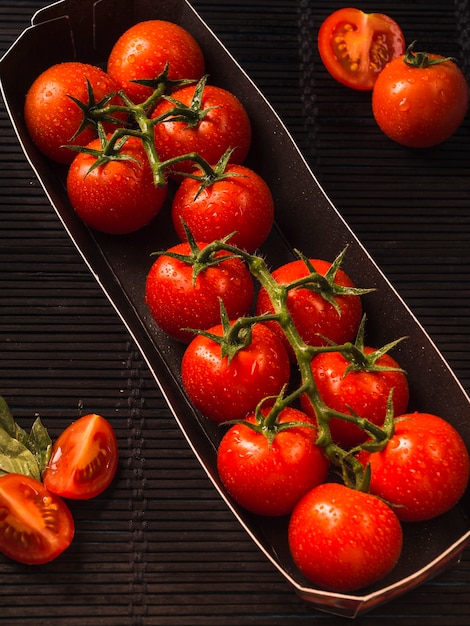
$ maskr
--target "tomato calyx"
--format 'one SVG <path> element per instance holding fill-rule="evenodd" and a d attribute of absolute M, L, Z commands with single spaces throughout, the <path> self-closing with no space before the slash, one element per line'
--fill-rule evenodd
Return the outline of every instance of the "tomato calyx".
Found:
<path fill-rule="evenodd" d="M 403 58 L 404 63 L 410 67 L 420 69 L 424 69 L 431 66 L 442 64 L 449 61 L 456 63 L 456 59 L 452 57 L 433 58 L 428 53 L 420 51 L 415 53 L 414 48 L 416 41 L 413 41 L 408 47 Z"/>
<path fill-rule="evenodd" d="M 96 149 L 85 146 L 81 146 L 71 145 L 66 147 L 74 151 L 87 154 L 92 156 L 96 159 L 87 172 L 85 177 L 94 170 L 105 165 L 111 161 L 131 161 L 139 163 L 137 159 L 131 155 L 120 151 L 132 133 L 126 130 L 121 133 L 114 133 L 109 139 L 101 123 L 98 123 L 97 129 L 100 142 L 100 149 Z"/>
<path fill-rule="evenodd" d="M 242 350 L 248 347 L 252 342 L 252 334 L 253 326 L 258 323 L 262 323 L 268 320 L 278 320 L 277 314 L 269 315 L 239 317 L 234 323 L 229 318 L 222 300 L 220 298 L 220 314 L 222 330 L 223 331 L 221 335 L 198 329 L 183 329 L 185 330 L 199 334 L 215 342 L 220 346 L 222 357 L 227 359 L 229 365 L 233 358 Z"/>
<path fill-rule="evenodd" d="M 202 99 L 206 83 L 209 75 L 204 75 L 199 81 L 196 86 L 193 96 L 189 106 L 170 96 L 163 97 L 175 106 L 158 117 L 154 118 L 154 123 L 171 122 L 185 122 L 188 128 L 194 128 L 203 120 L 210 111 L 218 107 L 209 107 L 205 109 L 202 108 Z"/>
<path fill-rule="evenodd" d="M 189 173 L 174 171 L 174 174 L 183 177 L 198 181 L 201 183 L 193 199 L 195 201 L 204 190 L 212 186 L 216 183 L 225 179 L 237 177 L 244 177 L 244 174 L 237 172 L 227 172 L 226 169 L 230 162 L 230 159 L 235 149 L 236 148 L 229 148 L 221 157 L 215 166 L 209 166 L 203 170 L 201 174 L 195 173 Z"/>
<path fill-rule="evenodd" d="M 229 426 L 237 424 L 243 424 L 252 430 L 266 437 L 268 441 L 268 447 L 270 449 L 276 437 L 279 433 L 290 429 L 302 427 L 316 428 L 316 424 L 305 421 L 292 421 L 280 422 L 279 417 L 284 410 L 289 407 L 298 395 L 300 391 L 296 391 L 286 397 L 284 388 L 279 395 L 262 399 L 258 404 L 254 412 L 255 422 L 246 419 L 225 421 L 220 425 L 225 426 Z M 263 413 L 262 409 L 266 404 L 270 405 L 268 412 Z"/>
<path fill-rule="evenodd" d="M 366 315 L 364 315 L 361 321 L 354 344 L 348 343 L 341 346 L 332 345 L 332 349 L 341 353 L 342 355 L 349 363 L 344 373 L 344 378 L 351 372 L 365 371 L 370 372 L 404 372 L 403 368 L 379 364 L 376 363 L 392 349 L 407 337 L 400 337 L 371 352 L 366 352 L 364 339 L 365 333 L 365 329 Z M 328 351 L 328 348 L 323 351 Z"/>
<path fill-rule="evenodd" d="M 212 246 L 201 247 L 195 240 L 190 230 L 182 220 L 183 227 L 185 231 L 187 240 L 190 250 L 189 254 L 184 254 L 170 250 L 152 252 L 152 256 L 167 256 L 178 260 L 181 262 L 192 266 L 193 270 L 192 280 L 195 285 L 198 276 L 210 267 L 218 265 L 228 259 L 241 256 L 233 253 L 219 254 L 220 250 L 216 249 Z M 221 247 L 226 244 L 232 236 L 232 233 L 219 241 Z"/>
<path fill-rule="evenodd" d="M 310 260 L 304 254 L 298 250 L 295 251 L 299 258 L 304 262 L 308 269 L 309 274 L 287 285 L 287 291 L 299 288 L 307 289 L 322 296 L 323 299 L 333 306 L 340 317 L 341 315 L 341 309 L 336 299 L 336 296 L 354 295 L 359 296 L 369 293 L 374 289 L 343 286 L 336 283 L 335 278 L 340 268 L 347 250 L 347 245 L 334 260 L 327 272 L 324 275 L 316 271 Z"/>
<path fill-rule="evenodd" d="M 145 102 L 141 104 L 142 108 L 149 110 L 155 102 L 155 99 L 160 97 L 161 95 L 170 93 L 175 90 L 195 83 L 195 79 L 179 79 L 173 80 L 169 78 L 170 63 L 167 62 L 161 74 L 152 79 L 133 79 L 130 82 L 145 86 L 151 88 L 154 92 Z M 125 96 L 124 92 L 120 92 L 121 96 Z"/>
<path fill-rule="evenodd" d="M 88 78 L 86 78 L 87 88 L 87 93 L 88 101 L 84 102 L 71 95 L 67 96 L 82 110 L 83 118 L 81 124 L 70 139 L 72 141 L 89 126 L 93 127 L 98 134 L 99 124 L 109 123 L 121 126 L 125 126 L 124 122 L 116 117 L 108 111 L 107 106 L 110 101 L 116 96 L 116 92 L 112 92 L 108 94 L 100 101 L 96 103 L 95 95 L 91 84 Z M 116 112 L 122 108 L 118 106 L 114 106 L 111 111 Z"/>

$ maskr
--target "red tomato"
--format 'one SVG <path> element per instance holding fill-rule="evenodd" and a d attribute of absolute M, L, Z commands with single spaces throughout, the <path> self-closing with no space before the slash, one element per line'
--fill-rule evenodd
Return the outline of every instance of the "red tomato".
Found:
<path fill-rule="evenodd" d="M 152 88 L 131 82 L 135 80 L 153 80 L 162 74 L 167 63 L 169 64 L 168 79 L 173 80 L 189 79 L 198 80 L 204 75 L 204 56 L 198 43 L 190 33 L 177 24 L 162 20 L 148 20 L 136 24 L 124 32 L 116 42 L 108 58 L 107 70 L 119 86 L 134 103 L 143 103 L 152 93 Z"/>
<path fill-rule="evenodd" d="M 396 422 L 394 433 L 383 451 L 371 453 L 362 450 L 358 458 L 365 465 L 370 464 L 371 474 L 370 491 L 395 506 L 395 511 L 400 520 L 411 522 L 429 520 L 450 510 L 459 500 L 465 491 L 469 478 L 469 456 L 464 442 L 453 426 L 438 416 L 417 412 L 401 416 Z"/>
<path fill-rule="evenodd" d="M 33 141 L 46 156 L 58 162 L 70 164 L 77 153 L 63 146 L 67 144 L 85 146 L 97 136 L 93 126 L 88 126 L 72 140 L 71 139 L 79 128 L 83 120 L 83 111 L 69 96 L 73 96 L 81 102 L 89 103 L 87 78 L 94 92 L 95 103 L 99 103 L 105 96 L 117 91 L 117 83 L 101 69 L 91 65 L 78 62 L 67 62 L 52 66 L 39 75 L 31 86 L 26 96 L 24 112 L 27 129 Z M 107 104 L 123 104 L 117 95 Z M 111 132 L 114 128 L 113 124 L 104 123 L 105 130 Z"/>
<path fill-rule="evenodd" d="M 396 22 L 386 15 L 377 13 L 368 14 L 354 8 L 342 8 L 331 14 L 321 25 L 318 36 L 318 49 L 323 62 L 329 73 L 339 82 L 349 87 L 360 90 L 371 90 L 379 74 L 388 63 L 405 52 L 405 41 L 402 31 Z"/>
<path fill-rule="evenodd" d="M 74 523 L 72 515 L 67 506 L 58 496 L 49 492 L 41 482 L 28 476 L 13 473 L 0 476 L 0 508 L 2 512 L 0 522 L 0 551 L 7 556 L 22 563 L 31 564 L 42 564 L 53 560 L 65 550 L 71 544 L 74 534 Z"/>
<path fill-rule="evenodd" d="M 157 323 L 167 334 L 180 341 L 187 343 L 193 338 L 195 334 L 182 329 L 207 329 L 221 322 L 220 299 L 222 299 L 229 318 L 234 319 L 249 313 L 254 295 L 254 285 L 250 272 L 239 258 L 233 257 L 209 266 L 198 274 L 194 282 L 194 269 L 192 264 L 164 254 L 158 256 L 147 275 L 145 295 L 146 302 L 153 317 Z M 187 256 L 191 256 L 191 246 L 186 242 L 170 248 L 168 252 Z M 226 251 L 219 251 L 214 257 L 227 257 Z M 208 245 L 200 242 L 197 246 L 202 249 Z"/>
<path fill-rule="evenodd" d="M 334 298 L 340 308 L 341 314 L 321 295 L 321 291 L 315 292 L 304 287 L 300 287 L 289 291 L 287 299 L 287 306 L 293 321 L 304 342 L 309 345 L 316 346 L 326 345 L 326 341 L 319 335 L 327 337 L 335 343 L 340 344 L 354 340 L 362 318 L 362 303 L 359 295 L 335 295 Z M 308 276 L 310 272 L 303 260 L 296 260 L 280 267 L 271 274 L 279 284 L 286 285 L 303 277 Z M 256 314 L 273 313 L 273 308 L 266 290 L 262 288 L 259 293 L 256 305 Z M 344 271 L 340 269 L 336 273 L 334 284 L 346 287 L 354 287 L 354 284 Z M 324 260 L 310 259 L 310 262 L 319 274 L 326 275 L 332 264 Z M 283 340 L 292 358 L 293 353 L 281 328 L 277 322 L 266 322 Z"/>
<path fill-rule="evenodd" d="M 245 108 L 235 95 L 219 87 L 205 84 L 200 104 L 200 111 L 207 111 L 195 126 L 188 126 L 187 121 L 164 121 L 155 125 L 155 145 L 160 158 L 163 161 L 192 152 L 196 152 L 210 164 L 216 164 L 229 149 L 235 148 L 229 160 L 233 163 L 241 164 L 247 155 L 251 142 L 251 124 Z M 187 107 L 191 105 L 197 86 L 190 86 L 178 90 L 173 94 L 173 98 Z M 170 110 L 176 105 L 165 99 L 156 106 L 151 118 L 159 117 Z M 175 164 L 174 171 L 190 173 L 194 168 L 194 162 L 188 160 Z"/>
<path fill-rule="evenodd" d="M 153 175 L 142 142 L 137 137 L 129 137 L 119 152 L 130 156 L 135 160 L 112 160 L 90 171 L 97 159 L 94 155 L 79 152 L 70 166 L 67 179 L 67 191 L 72 206 L 81 219 L 92 228 L 110 234 L 127 234 L 138 230 L 149 223 L 159 212 L 166 197 L 166 186 L 155 186 Z M 100 140 L 96 139 L 87 146 L 91 149 L 100 150 Z"/>
<path fill-rule="evenodd" d="M 302 573 L 313 583 L 332 591 L 341 592 L 351 592 L 372 584 L 382 578 L 392 570 L 400 556 L 403 542 L 402 529 L 399 521 L 391 508 L 377 497 L 334 483 L 325 483 L 316 487 L 300 500 L 292 513 L 288 530 L 289 545 L 294 561 Z"/>
<path fill-rule="evenodd" d="M 217 464 L 220 477 L 227 490 L 240 505 L 250 511 L 260 515 L 279 516 L 289 514 L 302 496 L 315 486 L 325 481 L 328 473 L 329 463 L 321 448 L 316 445 L 317 429 L 312 427 L 294 427 L 278 431 L 271 442 L 265 433 L 255 431 L 244 423 L 233 425 L 224 436 L 218 448 Z M 307 415 L 293 408 L 286 408 L 279 415 L 278 424 L 290 422 L 314 423 Z M 258 419 L 253 415 L 246 420 L 256 425 Z M 262 414 L 266 417 L 269 413 L 269 408 L 262 408 Z"/>
<path fill-rule="evenodd" d="M 186 239 L 186 234 L 182 223 L 182 219 L 195 239 L 210 242 L 235 233 L 229 242 L 251 253 L 261 246 L 269 234 L 274 220 L 274 203 L 269 187 L 261 177 L 253 171 L 241 165 L 231 164 L 225 170 L 225 174 L 233 173 L 237 175 L 223 178 L 206 187 L 198 194 L 201 183 L 191 178 L 184 179 L 174 197 L 172 208 L 173 223 L 177 233 L 182 241 Z M 198 175 L 203 173 L 198 171 Z"/>
<path fill-rule="evenodd" d="M 255 410 L 258 403 L 267 396 L 277 396 L 288 382 L 290 375 L 290 362 L 282 342 L 265 324 L 255 324 L 252 329 L 252 341 L 245 347 L 238 351 L 230 361 L 227 356 L 222 356 L 221 345 L 212 339 L 199 335 L 192 340 L 183 355 L 181 372 L 183 385 L 190 400 L 206 417 L 217 423 L 232 420 L 242 419 Z M 208 330 L 214 335 L 223 336 L 223 325 L 217 325 Z"/>
<path fill-rule="evenodd" d="M 328 407 L 343 413 L 357 415 L 381 426 L 385 418 L 390 391 L 393 389 L 393 401 L 395 415 L 401 415 L 407 410 L 409 398 L 409 389 L 406 375 L 399 371 L 372 371 L 360 369 L 345 372 L 352 363 L 338 351 L 318 354 L 311 362 L 312 373 L 321 398 Z M 348 449 L 366 440 L 367 434 L 356 425 L 337 418 L 332 418 L 329 423 L 330 431 L 334 441 L 343 448 Z M 400 369 L 398 363 L 388 354 L 384 354 L 374 362 L 376 366 Z M 301 398 L 302 409 L 308 414 L 314 416 L 315 412 L 308 396 L 304 394 Z M 365 347 L 364 351 L 366 355 L 375 353 L 373 348 Z"/>
<path fill-rule="evenodd" d="M 453 135 L 462 123 L 467 113 L 469 98 L 469 89 L 463 73 L 451 59 L 436 64 L 435 60 L 442 61 L 443 57 L 434 54 L 424 55 L 425 61 L 421 61 L 424 57 L 418 53 L 414 56 L 408 53 L 401 56 L 389 64 L 380 75 L 373 90 L 372 103 L 374 117 L 382 131 L 391 139 L 405 146 L 415 148 L 426 148 L 440 144 Z"/>
<path fill-rule="evenodd" d="M 115 475 L 118 463 L 118 449 L 114 430 L 106 419 L 96 414 L 90 414 L 82 417 L 73 423 L 64 430 L 54 444 L 49 462 L 43 474 L 43 482 L 48 490 L 60 496 L 72 499 L 87 499 L 92 498 L 103 492 L 109 486 Z"/>

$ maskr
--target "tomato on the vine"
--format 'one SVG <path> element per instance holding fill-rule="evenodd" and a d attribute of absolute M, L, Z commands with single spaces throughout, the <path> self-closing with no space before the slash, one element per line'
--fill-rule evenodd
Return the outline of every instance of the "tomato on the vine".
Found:
<path fill-rule="evenodd" d="M 164 161 L 193 152 L 197 153 L 211 165 L 215 165 L 229 149 L 233 149 L 229 162 L 240 164 L 246 159 L 251 143 L 251 124 L 246 109 L 238 98 L 230 92 L 217 86 L 205 84 L 185 87 L 174 92 L 171 97 L 179 104 L 167 99 L 161 100 L 152 114 L 152 119 L 159 118 L 167 114 L 176 107 L 178 111 L 174 120 L 172 114 L 167 120 L 155 124 L 154 132 L 156 149 L 160 159 Z M 173 168 L 175 172 L 191 173 L 195 164 L 192 160 L 184 160 L 175 164 Z M 189 110 L 189 120 L 180 121 L 181 106 Z M 203 87 L 202 94 L 198 91 Z"/>
<path fill-rule="evenodd" d="M 172 205 L 172 218 L 175 229 L 181 240 L 186 240 L 186 232 L 183 226 L 183 221 L 196 239 L 202 241 L 212 241 L 223 238 L 232 233 L 230 243 L 252 253 L 263 243 L 269 234 L 274 220 L 274 202 L 270 189 L 264 180 L 252 170 L 242 165 L 230 164 L 224 170 L 223 176 L 208 186 L 201 187 L 201 182 L 191 178 L 185 178 L 176 192 Z M 202 175 L 202 171 L 195 171 L 194 175 Z"/>
<path fill-rule="evenodd" d="M 203 54 L 199 44 L 189 32 L 177 24 L 163 20 L 147 20 L 136 24 L 124 32 L 115 43 L 108 58 L 107 71 L 114 79 L 118 85 L 134 103 L 140 104 L 152 94 L 152 87 L 132 82 L 136 80 L 153 80 L 162 74 L 168 62 L 168 79 L 173 80 L 191 79 L 198 80 L 203 76 L 205 63 Z"/>
<path fill-rule="evenodd" d="M 20 562 L 28 564 L 43 564 L 54 559 L 70 546 L 74 535 L 74 522 L 70 510 L 60 497 L 48 491 L 42 482 L 31 477 L 19 474 L 12 473 L 0 476 L 0 508 L 2 512 L 0 519 L 0 551 L 8 557 Z"/>
<path fill-rule="evenodd" d="M 70 164 L 74 158 L 76 153 L 64 146 L 69 145 L 85 146 L 97 136 L 95 127 L 89 124 L 74 138 L 84 119 L 84 112 L 72 97 L 84 104 L 90 104 L 87 80 L 92 90 L 95 104 L 117 91 L 118 87 L 114 80 L 99 67 L 79 62 L 64 62 L 50 67 L 39 75 L 32 84 L 26 95 L 24 111 L 26 126 L 33 141 L 46 156 L 60 163 Z M 115 95 L 109 100 L 108 105 L 122 104 L 120 97 Z M 110 122 L 104 122 L 105 130 L 111 132 L 115 125 Z M 124 122 L 127 116 L 117 113 L 115 117 Z"/>
<path fill-rule="evenodd" d="M 187 343 L 194 337 L 194 332 L 184 329 L 207 329 L 220 323 L 220 298 L 230 319 L 235 319 L 249 313 L 254 295 L 254 285 L 250 272 L 239 258 L 222 251 L 217 252 L 209 265 L 194 275 L 194 265 L 190 261 L 194 254 L 189 243 L 185 242 L 169 248 L 168 254 L 160 254 L 148 272 L 145 291 L 145 300 L 154 319 L 163 330 L 175 339 Z M 172 254 L 183 255 L 188 261 L 171 256 Z M 197 247 L 202 250 L 208 245 L 198 242 Z M 213 263 L 217 258 L 224 259 L 219 262 Z"/>
<path fill-rule="evenodd" d="M 222 482 L 235 501 L 248 510 L 259 515 L 280 516 L 289 514 L 303 495 L 326 479 L 330 463 L 320 447 L 316 445 L 317 429 L 313 426 L 314 421 L 302 412 L 292 407 L 286 407 L 277 418 L 277 424 L 268 432 L 254 430 L 243 422 L 233 425 L 223 437 L 218 449 L 217 460 L 218 471 Z M 281 425 L 290 423 L 312 424 L 312 426 L 299 426 L 293 425 L 283 430 Z M 269 415 L 270 407 L 262 407 L 261 412 L 265 420 Z M 245 420 L 254 425 L 258 425 L 258 421 L 254 414 Z"/>
<path fill-rule="evenodd" d="M 396 564 L 401 553 L 403 542 L 403 535 L 401 525 L 392 508 L 375 496 L 335 483 L 323 483 L 306 494 L 296 506 L 291 516 L 288 529 L 289 546 L 294 560 L 300 571 L 312 582 L 331 591 L 343 592 L 351 592 L 374 583 L 390 572 Z"/>
<path fill-rule="evenodd" d="M 91 228 L 110 234 L 128 234 L 146 226 L 159 213 L 166 197 L 167 187 L 154 184 L 153 174 L 141 140 L 136 137 L 129 137 L 119 149 L 117 154 L 128 158 L 122 159 L 111 159 L 97 166 L 98 156 L 84 152 L 79 152 L 70 166 L 67 178 L 67 191 L 72 206 L 81 219 Z M 99 151 L 102 147 L 100 138 L 87 145 L 88 149 Z"/>
<path fill-rule="evenodd" d="M 450 510 L 461 498 L 468 484 L 470 468 L 469 455 L 462 437 L 452 425 L 437 415 L 416 412 L 403 415 L 397 418 L 392 436 L 383 450 L 379 452 L 361 451 L 358 458 L 365 466 L 369 463 L 371 470 L 370 491 L 394 506 L 395 513 L 401 520 L 411 522 L 429 520 Z"/>
<path fill-rule="evenodd" d="M 118 463 L 118 448 L 115 433 L 110 423 L 100 415 L 94 414 L 88 414 L 75 421 L 63 431 L 53 445 L 50 459 L 43 473 L 43 483 L 49 491 L 63 497 L 73 499 L 90 499 L 102 493 L 111 483 L 115 475 Z"/>
<path fill-rule="evenodd" d="M 372 104 L 373 114 L 380 129 L 391 139 L 405 146 L 415 148 L 428 148 L 444 142 L 454 134 L 462 123 L 467 113 L 469 100 L 469 88 L 463 73 L 456 64 L 454 59 L 446 58 L 436 54 L 414 53 L 411 45 L 405 53 L 386 66 L 375 84 L 372 96 Z"/>
<path fill-rule="evenodd" d="M 401 29 L 395 21 L 386 15 L 378 13 L 367 14 L 356 8 L 341 8 L 328 16 L 319 29 L 318 38 L 318 49 L 323 62 L 329 73 L 339 82 L 349 87 L 360 90 L 371 90 L 379 74 L 387 64 L 405 51 L 405 40 Z"/>
<path fill-rule="evenodd" d="M 248 333 L 246 345 L 230 356 L 222 354 L 222 347 L 219 342 L 202 334 L 195 337 L 187 347 L 182 359 L 181 374 L 184 387 L 189 398 L 197 409 L 208 418 L 217 423 L 245 418 L 249 413 L 253 412 L 260 401 L 269 396 L 277 396 L 288 383 L 290 376 L 290 361 L 282 341 L 264 324 L 256 323 L 251 330 L 251 339 Z M 220 324 L 207 330 L 217 338 L 224 336 L 224 327 Z"/>
<path fill-rule="evenodd" d="M 385 419 L 390 392 L 393 390 L 393 406 L 395 415 L 401 415 L 407 410 L 409 398 L 409 389 L 406 374 L 400 370 L 399 364 L 388 354 L 381 355 L 374 363 L 375 369 L 351 368 L 351 361 L 340 352 L 324 352 L 314 357 L 311 362 L 312 374 L 319 393 L 324 403 L 331 409 L 350 415 L 355 414 L 381 427 Z M 366 440 L 367 436 L 366 432 L 353 423 L 334 417 L 329 422 L 330 431 L 334 441 L 343 448 L 348 449 Z M 303 394 L 300 399 L 303 410 L 311 416 L 316 414 L 308 395 Z M 365 356 L 376 353 L 372 347 L 364 347 Z"/>
<path fill-rule="evenodd" d="M 335 343 L 340 344 L 354 340 L 362 319 L 362 304 L 360 296 L 354 293 L 345 294 L 339 293 L 331 295 L 331 291 L 336 286 L 355 289 L 354 284 L 347 274 L 342 269 L 338 269 L 327 289 L 339 310 L 322 295 L 322 283 L 317 281 L 318 288 L 313 289 L 306 286 L 300 286 L 290 290 L 287 297 L 287 307 L 294 324 L 306 345 L 319 346 L 328 344 L 326 338 Z M 272 275 L 279 284 L 286 285 L 308 276 L 310 272 L 304 260 L 299 259 L 284 265 L 273 271 Z M 274 310 L 266 290 L 261 287 L 255 308 L 257 314 L 272 313 Z M 332 267 L 332 263 L 319 259 L 309 259 L 315 270 L 320 276 L 325 276 Z M 280 326 L 277 322 L 266 322 L 284 341 L 289 353 L 293 357 L 293 352 L 288 343 Z"/>

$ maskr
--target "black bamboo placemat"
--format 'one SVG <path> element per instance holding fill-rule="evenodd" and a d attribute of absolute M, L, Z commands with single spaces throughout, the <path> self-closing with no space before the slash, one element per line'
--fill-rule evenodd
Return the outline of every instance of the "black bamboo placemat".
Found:
<path fill-rule="evenodd" d="M 117 429 L 121 453 L 120 469 L 113 488 L 95 501 L 73 505 L 77 526 L 77 539 L 67 553 L 47 566 L 31 568 L 0 558 L 0 623 L 62 626 L 177 625 L 272 626 L 350 623 L 343 619 L 322 614 L 302 603 L 252 544 L 220 500 L 189 449 L 129 335 L 63 231 L 24 158 L 2 107 L 0 114 L 0 386 L 17 419 L 27 428 L 38 412 L 54 436 L 77 415 L 93 411 L 104 413 Z M 193 4 L 245 68 L 284 119 L 328 194 L 431 334 L 466 388 L 470 388 L 469 329 L 470 219 L 469 120 L 456 136 L 438 149 L 417 153 L 394 145 L 381 135 L 371 117 L 369 96 L 338 86 L 324 71 L 315 48 L 316 31 L 327 13 L 346 5 L 338 1 L 292 0 L 240 0 L 236 2 L 194 0 Z M 356 620 L 358 624 L 405 626 L 467 626 L 470 622 L 470 557 L 466 551 L 459 566 L 394 602 Z M 399 21 L 409 41 L 414 39 L 440 53 L 458 57 L 469 79 L 469 11 L 467 2 L 390 1 L 377 4 L 364 0 L 359 7 L 366 11 L 381 10 Z M 2 54 L 28 23 L 33 12 L 46 4 L 43 0 L 0 0 L 0 49 Z"/>

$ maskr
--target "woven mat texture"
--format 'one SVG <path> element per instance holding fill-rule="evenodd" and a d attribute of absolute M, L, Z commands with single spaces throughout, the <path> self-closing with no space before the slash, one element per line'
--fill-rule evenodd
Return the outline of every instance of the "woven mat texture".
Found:
<path fill-rule="evenodd" d="M 114 423 L 122 455 L 115 486 L 94 501 L 72 505 L 77 527 L 76 541 L 66 554 L 45 567 L 28 567 L 0 558 L 0 623 L 12 626 L 283 626 L 342 625 L 350 621 L 317 612 L 301 601 L 246 536 L 213 489 L 185 441 L 134 344 L 59 223 L 21 151 L 2 104 L 0 117 L 0 394 L 6 397 L 17 420 L 27 428 L 39 413 L 54 437 L 81 412 L 101 412 Z M 345 89 L 326 75 L 315 46 L 316 32 L 323 19 L 344 2 L 305 0 L 193 0 L 194 5 L 265 94 L 288 126 L 327 193 L 425 326 L 466 388 L 470 389 L 470 174 L 469 119 L 455 137 L 437 149 L 416 153 L 391 143 L 378 131 L 370 111 L 370 95 Z M 460 565 L 403 597 L 356 620 L 360 626 L 468 626 L 470 622 L 470 552 L 464 552 Z M 468 2 L 384 0 L 378 9 L 394 17 L 403 27 L 407 41 L 417 39 L 421 46 L 457 58 L 470 80 L 470 18 Z M 0 53 L 4 52 L 27 25 L 34 11 L 47 3 L 41 0 L 0 0 Z M 361 9 L 376 12 L 379 4 L 363 0 Z"/>

